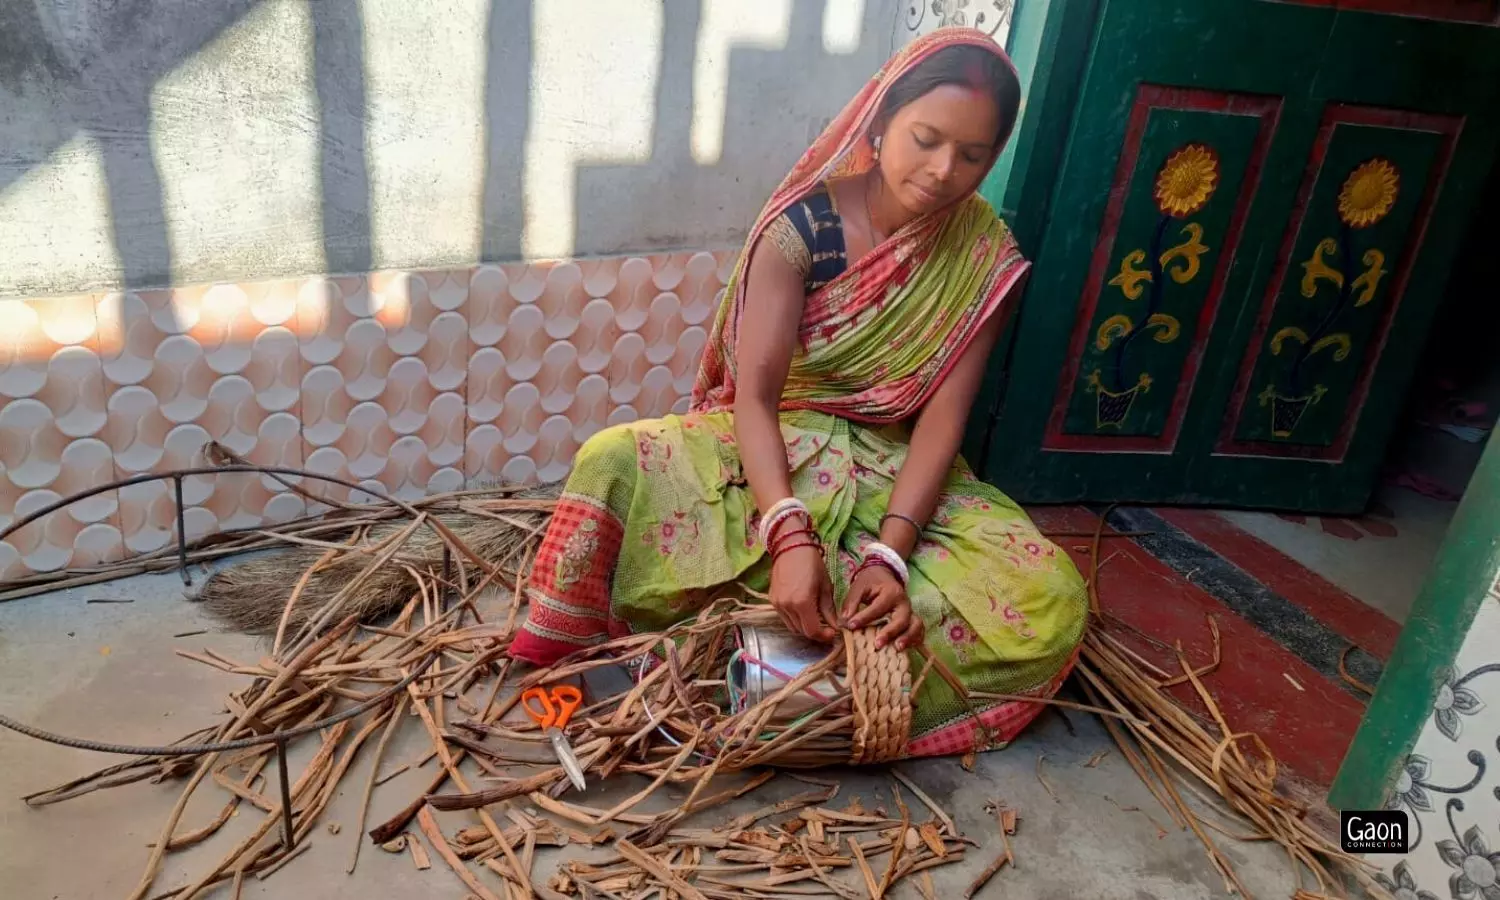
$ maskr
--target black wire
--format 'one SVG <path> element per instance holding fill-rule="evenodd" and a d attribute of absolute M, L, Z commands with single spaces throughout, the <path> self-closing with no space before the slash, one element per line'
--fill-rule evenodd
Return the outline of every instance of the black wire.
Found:
<path fill-rule="evenodd" d="M 141 746 L 107 743 L 61 735 L 23 723 L 0 714 L 0 726 L 36 739 L 72 748 L 105 753 L 144 756 L 189 756 L 271 745 L 288 741 L 356 717 L 380 705 L 411 684 L 439 657 L 441 651 L 433 651 L 411 673 L 395 684 L 362 703 L 327 718 L 292 729 L 266 735 L 205 744 L 182 744 L 166 746 Z"/>

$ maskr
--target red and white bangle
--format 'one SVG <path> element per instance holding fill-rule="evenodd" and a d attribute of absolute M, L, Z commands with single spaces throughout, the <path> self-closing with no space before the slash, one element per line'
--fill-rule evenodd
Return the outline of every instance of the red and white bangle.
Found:
<path fill-rule="evenodd" d="M 857 578 L 860 574 L 869 569 L 877 568 L 884 569 L 899 581 L 900 577 L 898 572 L 883 558 L 876 556 L 868 556 L 863 559 L 855 569 L 853 577 Z"/>
<path fill-rule="evenodd" d="M 775 503 L 766 513 L 759 526 L 759 537 L 761 545 L 769 549 L 776 531 L 787 518 L 799 514 L 805 516 L 811 523 L 811 516 L 809 510 L 803 502 L 794 497 L 789 497 Z"/>
<path fill-rule="evenodd" d="M 872 542 L 864 547 L 863 562 L 879 561 L 875 564 L 883 565 L 894 573 L 904 587 L 909 581 L 909 570 L 903 558 L 894 550 L 881 542 Z"/>

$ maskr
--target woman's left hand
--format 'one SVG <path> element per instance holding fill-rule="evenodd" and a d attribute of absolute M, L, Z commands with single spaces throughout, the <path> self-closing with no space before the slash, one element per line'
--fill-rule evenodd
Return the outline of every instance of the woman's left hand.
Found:
<path fill-rule="evenodd" d="M 881 647 L 894 641 L 897 650 L 904 650 L 922 644 L 925 628 L 924 623 L 914 612 L 905 589 L 895 574 L 880 566 L 870 566 L 857 573 L 845 598 L 843 626 L 852 630 L 862 628 L 889 614 L 889 622 L 877 633 L 876 646 Z"/>

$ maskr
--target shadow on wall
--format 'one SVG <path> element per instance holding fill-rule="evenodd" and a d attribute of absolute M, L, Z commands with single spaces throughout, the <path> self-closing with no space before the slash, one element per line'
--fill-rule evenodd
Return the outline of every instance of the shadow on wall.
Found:
<path fill-rule="evenodd" d="M 313 59 L 321 129 L 319 152 L 323 247 L 326 272 L 367 272 L 372 266 L 370 203 L 370 183 L 366 159 L 365 124 L 367 101 L 363 39 L 358 0 L 314 0 L 310 4 L 313 27 Z"/>
<path fill-rule="evenodd" d="M 560 61 L 535 62 L 536 0 L 463 0 L 425 18 L 402 15 L 400 4 L 350 0 L 14 0 L 0 5 L 0 194 L 37 166 L 68 167 L 60 150 L 79 137 L 98 149 L 104 208 L 77 207 L 78 229 L 113 244 L 122 269 L 117 283 L 93 239 L 53 250 L 43 236 L 28 250 L 39 257 L 75 254 L 60 274 L 43 265 L 6 273 L 0 295 L 26 296 L 116 286 L 134 290 L 215 279 L 367 271 L 378 265 L 446 265 L 522 259 L 526 229 L 537 223 L 537 210 L 526 210 L 527 188 L 549 199 L 568 192 L 573 202 L 543 204 L 547 238 L 532 251 L 547 256 L 726 245 L 740 237 L 782 171 L 890 52 L 907 10 L 898 0 L 781 0 L 762 9 L 746 0 L 660 0 L 661 36 L 636 46 L 614 34 L 581 36 L 607 50 L 598 83 L 656 64 L 649 108 L 611 112 L 651 135 L 644 154 L 589 152 L 600 131 L 566 137 L 581 165 L 558 168 L 562 191 L 525 184 L 529 155 L 551 153 L 551 144 L 536 145 L 533 121 L 542 114 L 557 139 L 556 119 L 597 119 L 590 95 L 559 98 L 545 80 Z M 435 198 L 440 217 L 450 207 L 478 218 L 473 256 L 438 240 L 431 249 L 381 249 L 371 237 L 378 201 L 390 208 L 393 182 L 421 182 L 421 167 L 464 167 L 470 157 L 413 159 L 391 141 L 461 142 L 468 121 L 433 123 L 408 109 L 435 101 L 390 71 L 403 51 L 416 56 L 464 46 L 481 26 L 483 143 L 476 211 L 450 178 L 440 187 L 397 192 L 403 203 Z M 700 165 L 692 156 L 696 56 L 705 36 L 727 57 L 726 88 L 713 84 L 708 102 L 726 107 L 715 160 Z M 39 194 L 46 228 L 68 232 L 66 190 L 89 188 L 61 181 Z M 827 22 L 842 19 L 842 53 L 826 49 Z M 254 25 L 224 41 L 215 41 L 254 12 Z M 546 21 L 552 43 L 559 25 L 587 30 L 589 23 Z M 757 33 L 745 47 L 729 19 Z M 316 171 L 300 174 L 304 146 Z M 457 22 L 453 33 L 432 33 L 432 25 Z M 383 172 L 384 195 L 372 190 L 375 171 Z M 378 89 L 366 85 L 369 69 L 376 72 Z"/>
<path fill-rule="evenodd" d="M 0 122 L 5 122 L 5 139 L 0 144 L 0 193 L 75 137 L 89 137 L 99 149 L 108 200 L 107 217 L 112 240 L 121 265 L 120 288 L 138 290 L 173 284 L 173 263 L 162 180 L 152 142 L 152 92 L 159 80 L 196 55 L 255 8 L 263 0 L 16 0 L 0 5 Z M 371 264 L 369 178 L 366 167 L 364 58 L 358 0 L 318 0 L 309 4 L 313 35 L 314 82 L 320 115 L 318 140 L 323 252 L 327 271 L 367 271 Z"/>
<path fill-rule="evenodd" d="M 835 0 L 792 0 L 786 46 L 773 50 L 738 47 L 731 50 L 721 159 L 708 167 L 696 163 L 691 152 L 695 54 L 707 4 L 698 0 L 665 0 L 661 61 L 655 101 L 656 115 L 650 159 L 640 164 L 585 164 L 577 172 L 574 246 L 584 253 L 612 247 L 645 248 L 728 245 L 740 241 L 770 193 L 824 126 L 879 68 L 893 48 L 886 18 L 865 9 L 857 47 L 850 54 L 829 53 L 824 45 L 824 19 Z M 724 209 L 740 210 L 743 221 L 724 223 Z M 808 117 L 809 97 L 822 98 L 825 106 Z M 745 177 L 748 172 L 766 172 L 768 177 Z"/>
<path fill-rule="evenodd" d="M 109 220 L 126 287 L 135 288 L 169 283 L 171 260 L 161 181 L 150 143 L 150 93 L 157 80 L 203 47 L 257 4 L 258 0 L 56 0 L 11 0 L 0 5 L 0 120 L 6 129 L 0 145 L 0 192 L 80 133 L 92 137 L 100 150 L 108 192 Z"/>
<path fill-rule="evenodd" d="M 485 147 L 481 211 L 482 221 L 480 255 L 482 262 L 521 259 L 525 215 L 523 181 L 526 144 L 529 126 L 532 67 L 533 0 L 492 0 L 486 30 L 486 73 L 484 85 Z"/>
<path fill-rule="evenodd" d="M 249 114 L 288 118 L 274 126 L 316 131 L 323 249 L 330 270 L 356 274 L 157 289 L 172 273 L 167 202 L 150 133 L 155 85 L 246 15 L 285 0 L 8 0 L 0 3 L 0 192 L 80 134 L 102 148 L 113 238 L 127 270 L 122 292 L 52 299 L 0 301 L 0 526 L 92 484 L 204 463 L 203 448 L 210 439 L 257 463 L 312 469 L 408 496 L 490 479 L 562 478 L 575 448 L 605 424 L 663 414 L 684 401 L 716 296 L 732 265 L 733 252 L 675 252 L 643 259 L 492 265 L 520 257 L 526 224 L 524 161 L 533 117 L 536 0 L 490 0 L 483 39 L 484 152 L 478 228 L 483 265 L 371 273 L 373 206 L 370 119 L 379 99 L 367 81 L 369 0 L 315 0 L 309 3 L 317 116 L 268 105 Z M 579 247 L 704 246 L 736 237 L 815 133 L 877 68 L 889 49 L 884 2 L 868 0 L 857 46 L 846 55 L 826 51 L 821 36 L 826 0 L 794 0 L 784 47 L 730 49 L 722 158 L 700 166 L 691 153 L 694 57 L 710 0 L 665 0 L 654 108 L 639 111 L 654 127 L 649 153 L 641 163 L 588 163 L 576 172 L 575 239 Z M 50 516 L 0 547 L 0 578 L 157 550 L 176 539 L 171 488 L 159 483 L 120 490 Z M 233 476 L 185 483 L 188 536 L 296 517 L 308 511 L 302 499 L 264 478 Z M 213 86 L 235 85 L 237 59 L 221 59 L 212 49 Z M 214 187 L 210 155 L 194 184 Z M 641 232 L 647 220 L 672 222 L 670 231 Z"/>

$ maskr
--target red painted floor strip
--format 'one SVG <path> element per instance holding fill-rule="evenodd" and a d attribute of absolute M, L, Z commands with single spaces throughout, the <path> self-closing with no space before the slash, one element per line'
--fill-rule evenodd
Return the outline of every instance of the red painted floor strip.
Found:
<path fill-rule="evenodd" d="M 1180 641 L 1192 665 L 1201 666 L 1212 658 L 1212 640 L 1206 618 L 1214 616 L 1221 632 L 1221 665 L 1202 679 L 1233 731 L 1253 731 L 1265 741 L 1281 765 L 1318 784 L 1327 786 L 1334 776 L 1363 713 L 1363 705 L 1247 621 L 1186 580 L 1131 541 L 1116 538 L 1103 541 L 1099 585 L 1101 607 L 1131 627 L 1170 647 Z M 1029 511 L 1041 531 L 1092 532 L 1098 518 L 1083 508 L 1043 507 Z M 1174 654 L 1114 624 L 1106 630 L 1144 657 L 1168 672 L 1181 671 Z M 1087 574 L 1089 538 L 1056 538 Z M 1189 684 L 1170 689 L 1188 708 L 1206 714 L 1207 710 Z"/>
<path fill-rule="evenodd" d="M 1269 544 L 1235 526 L 1232 522 L 1210 511 L 1158 508 L 1153 511 L 1225 558 L 1272 590 L 1301 607 L 1323 624 L 1383 661 L 1388 659 L 1401 627 L 1381 611 L 1359 600 Z"/>

